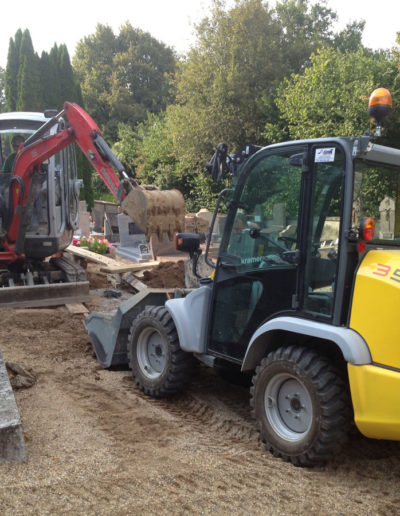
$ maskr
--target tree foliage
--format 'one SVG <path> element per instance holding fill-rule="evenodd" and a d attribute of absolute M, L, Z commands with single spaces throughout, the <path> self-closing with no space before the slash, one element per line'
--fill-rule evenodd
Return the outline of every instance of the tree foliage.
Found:
<path fill-rule="evenodd" d="M 78 44 L 76 53 L 73 60 L 74 69 L 81 84 L 84 102 L 88 110 L 103 129 L 107 137 L 113 141 L 117 140 L 118 124 L 124 123 L 133 127 L 138 123 L 145 120 L 148 112 L 157 113 L 165 109 L 170 100 L 169 89 L 169 75 L 174 72 L 175 64 L 174 53 L 170 48 L 159 42 L 149 34 L 133 27 L 127 22 L 121 29 L 119 34 L 115 35 L 110 27 L 99 24 L 95 33 L 84 38 Z"/>
<path fill-rule="evenodd" d="M 279 111 L 275 104 L 276 89 L 284 78 L 292 73 L 298 73 L 308 65 L 311 53 L 323 45 L 335 46 L 339 40 L 332 28 L 336 18 L 335 13 L 321 4 L 310 5 L 307 0 L 281 0 L 274 9 L 261 0 L 237 0 L 233 9 L 227 10 L 223 1 L 214 0 L 212 12 L 196 27 L 197 43 L 179 64 L 174 82 L 176 101 L 166 109 L 166 124 L 177 169 L 182 177 L 188 176 L 185 182 L 191 190 L 186 192 L 187 196 L 205 199 L 204 191 L 210 192 L 206 203 L 211 205 L 220 185 L 209 187 L 205 176 L 201 173 L 219 141 L 226 142 L 231 152 L 239 150 L 249 143 L 266 144 L 265 125 L 267 121 L 285 131 L 279 119 Z M 340 42 L 342 46 L 353 45 L 361 40 L 362 24 L 354 24 L 341 33 Z M 197 189 L 204 189 L 198 194 Z"/>
<path fill-rule="evenodd" d="M 225 140 L 232 149 L 241 146 L 249 141 L 256 143 L 262 139 L 261 129 L 266 116 L 260 99 L 269 93 L 275 80 L 281 79 L 282 55 L 280 44 L 280 30 L 271 10 L 259 0 L 240 1 L 231 11 L 225 11 L 222 2 L 215 2 L 210 17 L 203 20 L 197 27 L 197 45 L 189 53 L 187 59 L 180 64 L 175 80 L 177 102 L 168 112 L 173 132 L 174 144 L 180 159 L 187 160 L 190 165 L 196 165 L 208 155 L 219 141 Z"/>
<path fill-rule="evenodd" d="M 6 104 L 5 97 L 5 71 L 1 66 L 0 68 L 0 113 L 5 111 L 5 102 Z"/>
<path fill-rule="evenodd" d="M 5 76 L 5 84 L 6 110 L 12 111 L 16 110 L 18 93 L 17 79 L 20 65 L 19 56 L 20 43 L 22 38 L 22 31 L 20 28 L 16 33 L 14 39 L 10 38 Z"/>
<path fill-rule="evenodd" d="M 276 98 L 276 103 L 280 111 L 280 118 L 284 121 L 291 139 L 298 139 L 331 136 L 344 136 L 359 135 L 369 128 L 367 115 L 368 99 L 373 90 L 380 86 L 392 89 L 396 74 L 396 67 L 394 61 L 381 54 L 369 54 L 361 49 L 355 52 L 340 52 L 328 47 L 319 51 L 311 57 L 311 63 L 302 74 L 293 74 L 290 79 L 286 79 Z M 279 140 L 282 135 L 270 124 L 266 124 L 266 137 L 272 140 Z"/>
<path fill-rule="evenodd" d="M 17 76 L 17 96 L 16 109 L 19 111 L 38 111 L 41 107 L 42 94 L 40 86 L 39 69 L 39 60 L 38 56 L 34 51 L 30 34 L 27 28 L 22 34 L 19 50 L 19 66 Z"/>
<path fill-rule="evenodd" d="M 28 30 L 23 31 L 19 29 L 10 41 L 8 53 L 7 67 L 4 76 L 5 105 L 8 111 L 43 111 L 48 108 L 61 109 L 65 101 L 72 101 L 82 105 L 82 98 L 79 86 L 74 74 L 66 44 L 54 45 L 49 53 L 43 51 L 40 57 L 35 53 L 30 35 Z M 78 150 L 78 175 L 84 182 L 83 195 L 89 207 L 93 206 L 93 193 L 91 185 L 91 173 L 92 169 L 86 158 Z M 0 100 L 0 110 L 2 105 Z"/>
<path fill-rule="evenodd" d="M 209 15 L 196 26 L 197 41 L 186 56 L 177 61 L 173 50 L 126 22 L 117 35 L 108 25 L 97 25 L 96 32 L 79 41 L 72 68 L 65 45 L 56 46 L 36 58 L 26 33 L 20 30 L 10 42 L 4 85 L 7 107 L 14 110 L 19 101 L 34 105 L 37 98 L 28 99 L 28 90 L 18 91 L 28 75 L 36 85 L 35 58 L 40 85 L 41 106 L 56 107 L 65 100 L 74 100 L 83 105 L 98 124 L 126 169 L 144 183 L 152 183 L 162 188 L 178 188 L 185 194 L 189 209 L 212 207 L 217 193 L 223 185 L 213 183 L 203 171 L 219 142 L 227 142 L 230 153 L 239 150 L 248 143 L 263 144 L 289 139 L 333 135 L 361 134 L 367 128 L 366 103 L 371 91 L 381 85 L 392 90 L 396 111 L 400 88 L 398 70 L 400 54 L 387 51 L 373 52 L 360 45 L 365 22 L 355 20 L 338 33 L 334 31 L 337 14 L 327 7 L 324 0 L 279 0 L 274 4 L 259 0 L 236 0 L 232 8 L 226 9 L 225 0 L 214 0 Z M 399 134 L 399 117 L 393 115 L 389 123 L 387 142 L 393 145 Z M 82 97 L 76 85 L 76 77 L 82 89 Z M 87 188 L 90 176 L 88 172 L 84 177 Z M 101 193 L 100 183 L 95 181 L 97 192 Z M 23 65 L 20 57 L 30 56 Z"/>
<path fill-rule="evenodd" d="M 49 53 L 43 51 L 40 58 L 34 50 L 29 30 L 22 31 L 20 28 L 16 33 L 14 38 L 10 38 L 7 63 L 4 80 L 6 107 L 8 111 L 42 111 L 47 108 L 61 109 L 66 100 L 76 102 L 82 101 L 79 85 L 74 75 L 66 44 L 54 45 Z"/>

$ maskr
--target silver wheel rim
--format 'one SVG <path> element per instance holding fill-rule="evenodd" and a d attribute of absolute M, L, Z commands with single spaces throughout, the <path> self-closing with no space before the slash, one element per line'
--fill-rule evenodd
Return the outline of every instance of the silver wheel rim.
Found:
<path fill-rule="evenodd" d="M 162 374 L 165 369 L 167 362 L 167 354 L 168 348 L 167 343 L 160 333 L 155 328 L 147 328 L 141 332 L 137 341 L 137 357 L 139 366 L 144 375 L 150 379 L 156 379 Z"/>
<path fill-rule="evenodd" d="M 285 373 L 281 373 L 273 377 L 268 383 L 265 390 L 264 401 L 264 405 L 266 417 L 274 432 L 286 441 L 297 442 L 304 438 L 310 429 L 313 418 L 313 411 L 311 398 L 307 389 L 299 379 L 292 375 Z"/>

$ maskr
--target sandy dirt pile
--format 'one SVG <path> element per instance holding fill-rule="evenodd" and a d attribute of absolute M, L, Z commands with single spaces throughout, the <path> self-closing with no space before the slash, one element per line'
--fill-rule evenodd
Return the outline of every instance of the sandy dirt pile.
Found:
<path fill-rule="evenodd" d="M 184 261 L 180 260 L 176 262 L 162 262 L 158 265 L 150 269 L 143 271 L 143 275 L 140 276 L 140 281 L 152 288 L 185 288 L 185 282 Z M 105 273 L 100 271 L 101 266 L 97 264 L 92 263 L 88 265 L 87 274 L 91 289 L 98 289 L 110 287 Z"/>
<path fill-rule="evenodd" d="M 185 288 L 184 261 L 182 260 L 176 262 L 161 262 L 158 266 L 151 270 L 144 271 L 141 281 L 150 287 L 155 288 Z"/>
<path fill-rule="evenodd" d="M 93 357 L 90 343 L 81 316 L 71 316 L 64 307 L 49 309 L 0 310 L 0 343 L 5 360 L 17 363 L 35 373 L 36 382 L 32 388 L 15 391 L 25 431 L 28 460 L 25 464 L 0 464 L 0 512 L 1 516 L 19 514 L 62 515 L 66 514 L 105 515 L 268 514 L 399 514 L 400 448 L 398 443 L 367 440 L 355 433 L 344 451 L 325 467 L 314 469 L 298 469 L 273 457 L 260 444 L 250 416 L 248 388 L 224 381 L 211 370 L 199 366 L 185 392 L 170 400 L 149 399 L 136 389 L 129 370 L 103 370 Z M 91 307 L 96 308 L 103 302 L 97 292 L 92 295 Z"/>

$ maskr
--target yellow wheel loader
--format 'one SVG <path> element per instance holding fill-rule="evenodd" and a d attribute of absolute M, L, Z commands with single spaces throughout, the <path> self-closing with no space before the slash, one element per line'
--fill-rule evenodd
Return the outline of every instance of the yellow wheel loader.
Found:
<path fill-rule="evenodd" d="M 317 466 L 335 455 L 345 441 L 350 426 L 353 421 L 361 433 L 370 438 L 400 440 L 400 334 L 396 315 L 400 305 L 400 150 L 383 146 L 377 143 L 383 117 L 392 105 L 388 90 L 378 89 L 370 99 L 370 114 L 378 124 L 373 134 L 356 137 L 338 137 L 295 141 L 245 150 L 237 155 L 227 155 L 226 145 L 219 145 L 209 170 L 217 180 L 227 167 L 233 172 L 235 187 L 221 192 L 207 239 L 205 260 L 214 270 L 210 277 L 200 279 L 200 287 L 170 300 L 162 291 L 144 291 L 121 305 L 114 316 L 92 313 L 85 321 L 99 361 L 105 367 L 119 363 L 129 363 L 137 386 L 152 397 L 168 396 L 184 388 L 195 358 L 210 366 L 236 369 L 252 375 L 251 400 L 252 410 L 261 439 L 274 455 L 299 466 Z M 182 233 L 176 236 L 177 248 L 190 254 L 194 260 L 200 255 L 200 235 Z M 218 211 L 224 199 L 227 207 L 219 217 Z"/>

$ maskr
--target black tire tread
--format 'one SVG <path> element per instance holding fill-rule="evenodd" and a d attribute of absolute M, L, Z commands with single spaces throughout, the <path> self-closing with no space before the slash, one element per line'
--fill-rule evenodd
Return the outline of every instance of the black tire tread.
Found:
<path fill-rule="evenodd" d="M 168 397 L 182 390 L 190 375 L 194 360 L 191 354 L 185 352 L 180 348 L 178 336 L 172 317 L 166 308 L 162 306 L 155 306 L 144 310 L 133 320 L 129 333 L 127 349 L 128 359 L 134 380 L 138 388 L 151 397 L 157 398 Z M 135 367 L 135 352 L 134 347 L 135 333 L 142 323 L 145 320 L 150 321 L 154 320 L 161 324 L 166 335 L 170 352 L 170 360 L 168 366 L 168 372 L 162 382 L 155 382 L 153 386 L 149 381 L 143 381 L 139 374 L 134 375 Z"/>
<path fill-rule="evenodd" d="M 347 385 L 329 361 L 313 349 L 294 345 L 278 348 L 263 359 L 256 369 L 253 379 L 253 384 L 250 391 L 251 395 L 250 403 L 253 417 L 257 420 L 255 408 L 255 386 L 262 371 L 270 364 L 279 360 L 290 361 L 303 369 L 309 376 L 317 391 L 321 404 L 322 417 L 319 433 L 309 449 L 303 453 L 296 455 L 291 455 L 281 452 L 268 442 L 266 437 L 262 435 L 262 427 L 261 422 L 257 421 L 257 428 L 260 433 L 260 437 L 266 447 L 275 457 L 279 457 L 285 461 L 290 462 L 297 466 L 311 466 L 320 465 L 334 456 L 346 440 L 351 419 L 351 404 Z"/>

